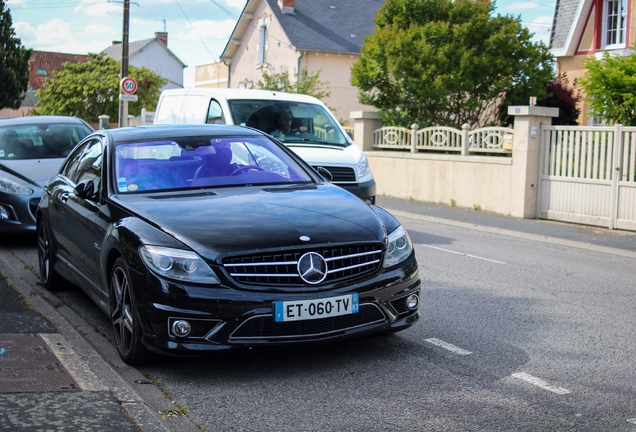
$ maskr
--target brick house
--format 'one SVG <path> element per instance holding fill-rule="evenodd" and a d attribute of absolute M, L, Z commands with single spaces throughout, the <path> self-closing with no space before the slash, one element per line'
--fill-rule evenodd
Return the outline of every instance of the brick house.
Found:
<path fill-rule="evenodd" d="M 86 61 L 88 55 L 69 54 L 63 53 L 49 52 L 33 50 L 28 63 L 29 77 L 28 88 L 20 108 L 16 110 L 9 109 L 7 108 L 0 110 L 0 118 L 7 118 L 28 115 L 37 100 L 35 93 L 42 88 L 46 79 L 53 76 L 53 71 L 60 71 L 64 69 L 63 64 L 67 62 L 72 63 L 80 63 Z"/>

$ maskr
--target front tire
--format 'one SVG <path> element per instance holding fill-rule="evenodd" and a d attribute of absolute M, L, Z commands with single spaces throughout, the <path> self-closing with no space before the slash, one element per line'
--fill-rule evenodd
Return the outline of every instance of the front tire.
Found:
<path fill-rule="evenodd" d="M 54 267 L 54 253 L 50 234 L 45 222 L 42 219 L 38 224 L 37 228 L 38 248 L 38 261 L 40 276 L 40 278 L 45 289 L 49 291 L 54 291 L 58 286 L 61 278 L 55 270 Z"/>
<path fill-rule="evenodd" d="M 150 358 L 150 354 L 141 342 L 142 332 L 131 280 L 125 261 L 121 258 L 117 258 L 112 268 L 110 280 L 110 303 L 111 319 L 116 347 L 120 356 L 124 362 L 130 365 L 138 365 L 147 362 Z"/>

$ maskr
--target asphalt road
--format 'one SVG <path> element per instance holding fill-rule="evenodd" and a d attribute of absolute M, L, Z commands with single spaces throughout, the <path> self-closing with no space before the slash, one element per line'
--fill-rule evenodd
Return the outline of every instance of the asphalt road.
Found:
<path fill-rule="evenodd" d="M 636 268 L 633 257 L 503 235 L 497 233 L 400 216 L 415 245 L 422 278 L 422 319 L 412 328 L 392 336 L 378 336 L 335 344 L 271 350 L 249 350 L 210 358 L 190 359 L 164 358 L 139 370 L 188 412 L 189 419 L 205 431 L 384 431 L 449 431 L 468 430 L 491 431 L 636 431 L 636 348 L 634 342 L 636 323 Z M 58 299 L 72 308 L 102 334 L 110 334 L 108 319 L 76 288 L 68 287 L 58 293 Z M 28 245 L 13 245 L 13 254 L 25 263 L 35 263 L 35 248 Z"/>

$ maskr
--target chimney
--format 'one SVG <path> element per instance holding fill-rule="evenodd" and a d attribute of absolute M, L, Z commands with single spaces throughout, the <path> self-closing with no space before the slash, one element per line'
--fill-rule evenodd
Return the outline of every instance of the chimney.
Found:
<path fill-rule="evenodd" d="M 28 89 L 33 90 L 33 89 L 37 89 L 36 85 L 37 71 L 36 69 L 35 60 L 31 58 L 28 61 L 29 76 Z"/>
<path fill-rule="evenodd" d="M 287 14 L 293 14 L 294 12 L 294 0 L 278 0 L 278 5 L 280 8 L 282 13 Z"/>
<path fill-rule="evenodd" d="M 168 43 L 168 33 L 166 32 L 155 32 L 155 38 L 162 42 L 166 47 Z"/>

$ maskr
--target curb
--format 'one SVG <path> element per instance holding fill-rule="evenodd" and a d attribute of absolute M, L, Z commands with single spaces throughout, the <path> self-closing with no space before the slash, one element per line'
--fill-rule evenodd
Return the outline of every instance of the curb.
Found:
<path fill-rule="evenodd" d="M 84 391 L 108 391 L 113 395 L 132 422 L 142 431 L 201 431 L 190 419 L 184 416 L 163 418 L 160 413 L 164 409 L 174 410 L 175 406 L 155 385 L 133 384 L 149 382 L 140 372 L 122 361 L 113 346 L 81 317 L 50 294 L 43 288 L 33 270 L 26 268 L 17 268 L 13 263 L 22 263 L 19 259 L 7 251 L 0 248 L 0 265 L 7 278 L 20 293 L 45 317 L 51 322 L 58 333 L 40 334 L 71 375 L 76 379 Z"/>

